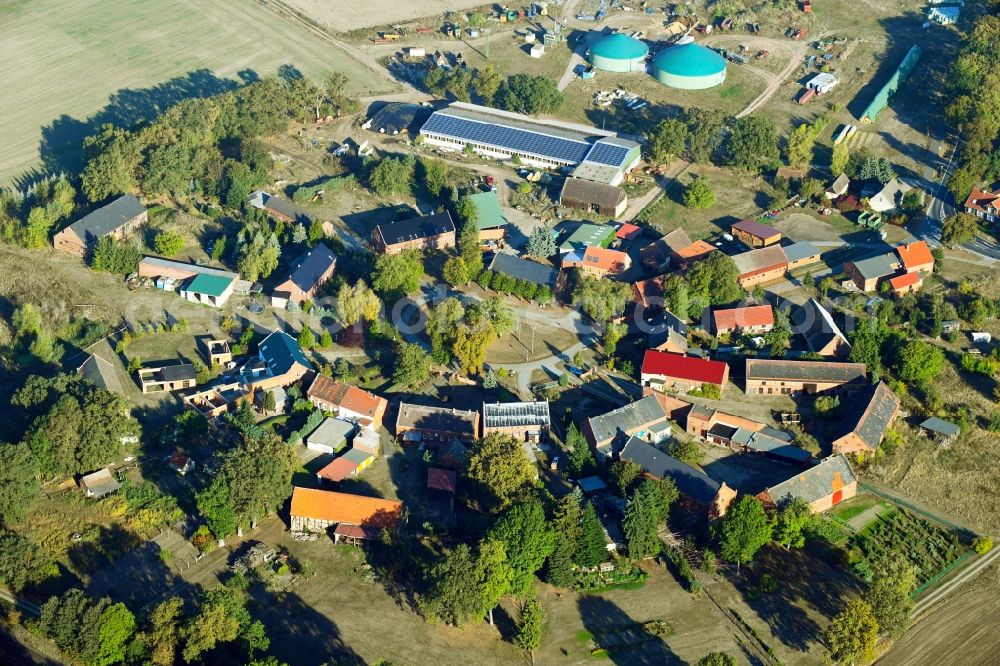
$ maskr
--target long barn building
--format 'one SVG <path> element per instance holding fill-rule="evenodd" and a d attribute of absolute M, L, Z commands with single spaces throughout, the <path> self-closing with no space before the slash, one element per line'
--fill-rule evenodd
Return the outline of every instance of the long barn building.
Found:
<path fill-rule="evenodd" d="M 583 125 L 534 118 L 529 116 L 461 102 L 456 102 L 433 113 L 419 132 L 427 144 L 453 150 L 462 150 L 469 146 L 478 154 L 501 159 L 511 159 L 516 155 L 524 164 L 544 168 L 574 167 L 572 177 L 617 186 L 624 178 L 624 174 L 639 163 L 642 149 L 638 143 L 618 136 L 614 133 Z"/>

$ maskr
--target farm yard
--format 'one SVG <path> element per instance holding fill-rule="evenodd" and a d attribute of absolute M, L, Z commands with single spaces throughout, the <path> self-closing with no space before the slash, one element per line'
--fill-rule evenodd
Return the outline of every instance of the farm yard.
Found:
<path fill-rule="evenodd" d="M 363 12 L 356 11 L 357 3 L 347 0 L 285 0 L 283 4 L 319 23 L 340 32 L 347 32 L 361 28 L 385 25 L 438 15 L 446 12 L 461 11 L 484 6 L 482 0 L 449 0 L 442 2 L 435 0 L 420 0 L 401 3 L 394 0 L 378 0 L 366 3 Z"/>
<path fill-rule="evenodd" d="M 101 123 L 112 122 L 126 126 L 153 117 L 181 98 L 209 95 L 253 79 L 274 75 L 286 64 L 308 76 L 320 78 L 333 69 L 345 72 L 351 80 L 349 92 L 354 95 L 387 93 L 397 88 L 387 76 L 351 58 L 344 50 L 298 25 L 280 18 L 253 0 L 233 0 L 223 3 L 164 0 L 152 3 L 141 0 L 73 0 L 69 2 L 39 0 L 0 4 L 0 85 L 5 91 L 0 126 L 4 128 L 4 140 L 0 150 L 0 181 L 5 183 L 39 166 L 54 171 L 77 169 L 80 165 L 80 142 Z"/>

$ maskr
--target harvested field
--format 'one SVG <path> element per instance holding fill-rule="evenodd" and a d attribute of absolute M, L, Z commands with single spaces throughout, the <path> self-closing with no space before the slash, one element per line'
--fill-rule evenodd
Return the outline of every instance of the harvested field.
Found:
<path fill-rule="evenodd" d="M 351 78 L 350 92 L 374 94 L 393 89 L 392 83 L 330 42 L 249 0 L 209 3 L 179 0 L 109 2 L 105 0 L 6 2 L 0 9 L 0 63 L 0 85 L 6 92 L 0 119 L 5 139 L 0 149 L 0 181 L 6 181 L 42 163 L 46 168 L 71 170 L 79 166 L 80 141 L 104 121 L 128 125 L 148 118 L 180 99 L 213 94 L 254 78 L 273 75 L 286 64 L 309 76 L 321 77 L 334 68 L 343 71 Z"/>
<path fill-rule="evenodd" d="M 401 3 L 394 0 L 380 0 L 365 3 L 363 11 L 358 11 L 356 3 L 346 0 L 285 0 L 284 4 L 307 16 L 318 23 L 338 31 L 344 32 L 366 27 L 388 25 L 438 15 L 443 13 L 461 11 L 481 6 L 484 3 L 480 0 L 450 0 L 443 2 L 432 0 L 420 0 Z"/>

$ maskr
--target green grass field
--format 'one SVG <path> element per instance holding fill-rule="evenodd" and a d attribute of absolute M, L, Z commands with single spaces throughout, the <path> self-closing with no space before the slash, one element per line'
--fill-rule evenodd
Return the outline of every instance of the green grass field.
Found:
<path fill-rule="evenodd" d="M 146 117 L 184 97 L 209 94 L 247 78 L 272 76 L 284 65 L 290 65 L 310 76 L 321 77 L 334 68 L 346 72 L 351 79 L 350 93 L 378 94 L 395 88 L 390 80 L 350 57 L 333 44 L 280 17 L 252 0 L 230 0 L 226 2 L 195 2 L 191 0 L 70 0 L 64 3 L 53 0 L 16 0 L 0 3 L 0 84 L 5 93 L 0 118 L 4 139 L 0 148 L 0 183 L 5 183 L 44 162 L 49 166 L 73 166 L 71 158 L 96 121 L 128 122 Z"/>

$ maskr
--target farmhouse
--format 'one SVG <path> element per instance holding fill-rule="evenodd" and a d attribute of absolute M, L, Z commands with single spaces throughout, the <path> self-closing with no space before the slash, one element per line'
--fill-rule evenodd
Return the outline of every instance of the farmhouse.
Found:
<path fill-rule="evenodd" d="M 719 441 L 718 437 L 712 433 L 714 428 L 718 432 L 717 426 L 722 425 L 727 427 L 733 431 L 741 429 L 751 432 L 758 432 L 765 429 L 767 425 L 742 417 L 726 413 L 714 408 L 701 405 L 693 405 L 689 411 L 686 418 L 685 429 L 688 434 L 716 444 L 729 445 L 729 438 L 724 441 Z"/>
<path fill-rule="evenodd" d="M 640 144 L 617 137 L 614 133 L 587 126 L 542 119 L 462 102 L 454 102 L 445 108 L 434 112 L 419 131 L 428 145 L 456 151 L 471 147 L 476 153 L 499 159 L 512 159 L 516 156 L 524 163 L 534 167 L 549 168 L 575 167 L 573 177 L 617 186 L 624 179 L 624 174 L 635 166 L 641 158 Z"/>
<path fill-rule="evenodd" d="M 825 511 L 845 500 L 855 496 L 857 491 L 857 479 L 845 455 L 837 455 L 827 458 L 816 465 L 771 488 L 767 488 L 757 496 L 766 506 L 779 508 L 792 499 L 801 499 L 808 503 L 814 513 Z"/>
<path fill-rule="evenodd" d="M 663 299 L 665 274 L 647 279 L 638 281 L 632 284 L 633 300 L 636 304 L 648 310 L 653 309 L 663 309 Z"/>
<path fill-rule="evenodd" d="M 646 246 L 640 250 L 640 259 L 643 265 L 653 271 L 666 270 L 669 266 L 671 261 L 680 250 L 691 245 L 691 241 L 688 235 L 682 228 L 678 228 Z"/>
<path fill-rule="evenodd" d="M 708 384 L 723 388 L 728 379 L 729 369 L 727 363 L 673 353 L 664 352 L 647 349 L 644 355 L 641 371 L 641 385 L 660 390 L 671 388 L 686 391 Z"/>
<path fill-rule="evenodd" d="M 856 260 L 846 260 L 843 265 L 845 274 L 849 277 L 860 291 L 869 292 L 875 291 L 881 281 L 895 274 L 900 269 L 901 265 L 896 254 L 892 252 L 887 252 Z"/>
<path fill-rule="evenodd" d="M 677 251 L 675 257 L 679 269 L 685 269 L 695 263 L 717 249 L 709 243 L 703 240 L 697 240 Z"/>
<path fill-rule="evenodd" d="M 887 183 L 874 195 L 869 198 L 869 207 L 873 210 L 880 213 L 891 211 L 898 207 L 904 195 L 912 189 L 910 186 L 894 178 Z"/>
<path fill-rule="evenodd" d="M 766 304 L 765 305 L 751 306 L 714 310 L 712 314 L 712 328 L 716 336 L 735 332 L 743 334 L 756 334 L 765 333 L 773 329 L 775 321 L 772 305 Z"/>
<path fill-rule="evenodd" d="M 505 238 L 508 221 L 503 213 L 497 193 L 493 191 L 474 193 L 468 197 L 475 207 L 476 214 L 474 220 L 479 230 L 479 240 L 484 241 L 497 240 Z"/>
<path fill-rule="evenodd" d="M 581 253 L 576 250 L 568 252 L 563 255 L 561 266 L 563 269 L 574 268 L 580 268 L 583 272 L 599 277 L 621 274 L 629 269 L 631 265 L 631 259 L 627 253 L 595 246 L 589 246 Z"/>
<path fill-rule="evenodd" d="M 138 370 L 137 377 L 143 394 L 164 391 L 174 391 L 194 387 L 196 383 L 196 373 L 193 364 L 182 363 L 178 364 L 145 367 Z"/>
<path fill-rule="evenodd" d="M 641 399 L 613 411 L 587 419 L 583 424 L 581 430 L 591 445 L 603 458 L 609 461 L 615 452 L 616 445 L 620 446 L 628 437 L 634 436 L 650 442 L 658 442 L 669 436 L 670 426 L 665 408 L 655 395 L 647 395 Z"/>
<path fill-rule="evenodd" d="M 346 447 L 348 438 L 354 433 L 356 426 L 350 422 L 335 418 L 325 418 L 318 427 L 306 436 L 305 441 L 308 449 L 327 454 L 332 454 Z"/>
<path fill-rule="evenodd" d="M 406 444 L 428 440 L 448 441 L 454 439 L 466 442 L 474 441 L 478 436 L 480 415 L 478 411 L 470 411 L 405 403 L 400 403 L 395 430 L 396 437 L 401 437 Z"/>
<path fill-rule="evenodd" d="M 963 205 L 964 211 L 977 217 L 994 223 L 1000 220 L 1000 188 L 991 193 L 983 191 L 978 188 L 974 187 Z"/>
<path fill-rule="evenodd" d="M 612 185 L 569 177 L 564 182 L 560 197 L 560 205 L 596 213 L 613 219 L 622 215 L 627 208 L 628 201 L 626 193 L 622 188 Z"/>
<path fill-rule="evenodd" d="M 650 329 L 647 335 L 647 347 L 654 350 L 682 354 L 686 354 L 688 349 L 687 326 L 683 321 L 668 310 L 664 310 L 662 315 L 649 322 Z"/>
<path fill-rule="evenodd" d="M 744 220 L 731 225 L 731 234 L 750 248 L 761 248 L 779 243 L 782 236 L 780 231 L 771 227 L 761 224 L 753 220 Z"/>
<path fill-rule="evenodd" d="M 148 221 L 148 211 L 133 194 L 126 194 L 87 215 L 56 234 L 53 239 L 54 249 L 83 258 L 89 249 L 93 248 L 99 240 L 105 237 L 120 239 Z"/>
<path fill-rule="evenodd" d="M 615 240 L 617 229 L 609 225 L 583 223 L 559 246 L 559 253 L 565 253 L 575 251 L 583 252 L 589 247 L 599 247 L 606 248 Z"/>
<path fill-rule="evenodd" d="M 642 468 L 644 473 L 658 480 L 671 479 L 685 503 L 710 517 L 716 517 L 724 515 L 730 504 L 736 498 L 737 492 L 724 483 L 720 484 L 702 472 L 677 459 L 636 437 L 632 437 L 626 443 L 620 454 L 621 459 L 636 463 Z"/>
<path fill-rule="evenodd" d="M 549 401 L 537 401 L 533 402 L 484 403 L 482 409 L 483 438 L 493 433 L 502 433 L 510 435 L 523 442 L 538 442 L 547 439 L 550 427 Z"/>
<path fill-rule="evenodd" d="M 853 402 L 854 412 L 842 421 L 851 429 L 833 441 L 832 449 L 835 454 L 864 452 L 873 454 L 881 443 L 887 431 L 893 424 L 900 411 L 900 400 L 883 381 L 871 389 L 866 399 Z"/>
<path fill-rule="evenodd" d="M 454 247 L 456 243 L 456 230 L 450 214 L 446 212 L 389 223 L 377 225 L 373 231 L 371 241 L 376 252 L 383 254 L 397 254 L 408 249 L 444 249 Z"/>
<path fill-rule="evenodd" d="M 549 266 L 508 254 L 499 252 L 494 255 L 488 266 L 490 271 L 542 286 L 546 286 L 551 289 L 555 288 L 560 272 Z"/>
<path fill-rule="evenodd" d="M 284 331 L 273 331 L 258 346 L 258 357 L 250 361 L 241 368 L 242 381 L 252 392 L 269 390 L 276 387 L 283 387 L 296 382 L 314 368 L 296 340 Z"/>
<path fill-rule="evenodd" d="M 272 307 L 285 307 L 290 301 L 300 306 L 306 301 L 314 299 L 319 289 L 333 274 L 336 264 L 336 257 L 326 245 L 320 243 L 296 259 L 292 265 L 292 272 L 287 279 L 275 286 L 271 299 Z"/>
<path fill-rule="evenodd" d="M 746 362 L 745 379 L 746 384 L 745 391 L 747 395 L 766 395 L 835 394 L 851 394 L 863 388 L 866 382 L 866 368 L 864 364 L 858 363 L 747 358 Z"/>
<path fill-rule="evenodd" d="M 333 526 L 335 543 L 343 539 L 368 540 L 377 539 L 383 529 L 396 529 L 403 521 L 403 503 L 397 500 L 389 500 L 358 495 L 298 487 L 294 487 L 290 506 L 291 532 L 324 532 Z"/>
<path fill-rule="evenodd" d="M 792 321 L 793 332 L 802 336 L 809 351 L 824 356 L 837 356 L 846 355 L 850 350 L 850 345 L 841 330 L 835 323 L 831 314 L 815 298 L 811 298 L 793 314 Z"/>
<path fill-rule="evenodd" d="M 896 297 L 900 297 L 909 293 L 917 291 L 921 288 L 923 281 L 921 274 L 914 272 L 910 273 L 906 273 L 892 277 L 888 281 L 890 293 Z"/>
<path fill-rule="evenodd" d="M 325 412 L 329 412 L 338 418 L 355 423 L 365 428 L 376 430 L 381 427 L 384 414 L 388 404 L 385 399 L 359 388 L 319 374 L 310 385 L 306 393 L 307 399 L 315 406 Z"/>
<path fill-rule="evenodd" d="M 248 196 L 248 203 L 255 208 L 263 210 L 276 219 L 289 223 L 302 223 L 307 225 L 311 223 L 311 219 L 308 213 L 289 202 L 283 199 L 260 190 L 256 190 Z"/>
<path fill-rule="evenodd" d="M 821 259 L 821 251 L 808 241 L 801 241 L 782 248 L 784 252 L 788 263 L 787 270 L 792 271 L 800 267 L 819 262 Z"/>

